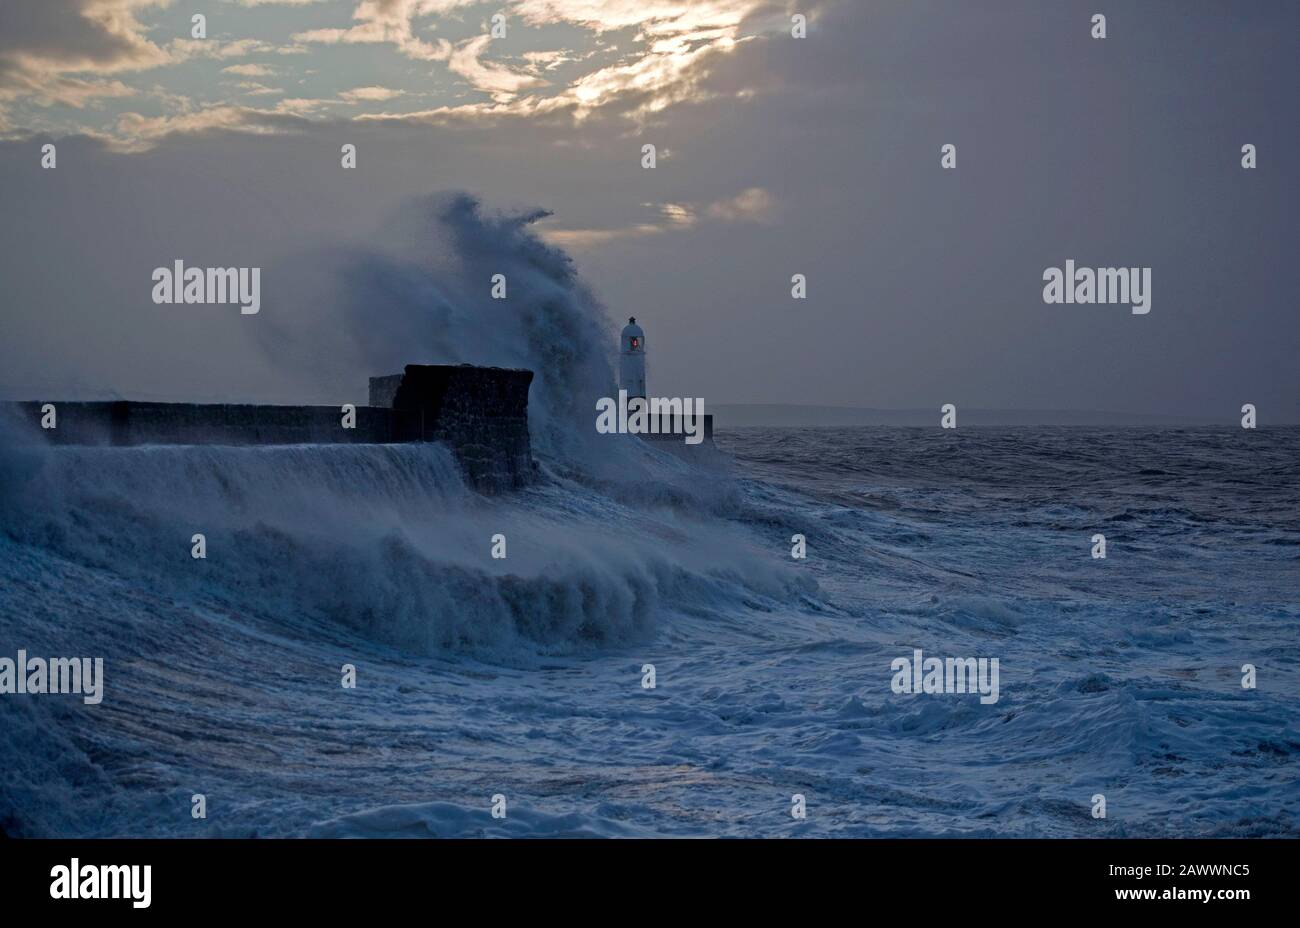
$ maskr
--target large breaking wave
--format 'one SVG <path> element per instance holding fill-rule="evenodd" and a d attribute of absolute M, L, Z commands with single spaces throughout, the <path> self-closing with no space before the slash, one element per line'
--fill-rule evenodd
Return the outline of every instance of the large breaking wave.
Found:
<path fill-rule="evenodd" d="M 407 363 L 460 363 L 525 368 L 536 373 L 530 396 L 530 423 L 534 444 L 541 455 L 562 458 L 580 457 L 590 466 L 599 466 L 609 449 L 593 445 L 594 401 L 614 389 L 611 355 L 615 341 L 611 321 L 566 254 L 540 240 L 531 227 L 548 212 L 490 213 L 468 193 L 433 195 L 408 202 L 366 245 L 307 252 L 275 271 L 276 290 L 266 298 L 278 307 L 263 329 L 266 348 L 278 363 L 298 368 L 302 377 L 322 389 L 369 374 L 398 372 Z M 493 279 L 504 279 L 505 298 L 493 298 Z"/>
<path fill-rule="evenodd" d="M 627 437 L 595 435 L 594 400 L 613 390 L 611 324 L 565 254 L 543 243 L 529 228 L 544 212 L 490 216 L 467 194 L 428 197 L 411 203 L 367 247 L 312 254 L 268 277 L 291 284 L 275 299 L 265 346 L 280 362 L 324 383 L 399 370 L 406 363 L 476 363 L 529 368 L 536 373 L 528 404 L 533 443 L 546 475 L 542 485 L 522 494 L 488 500 L 468 490 L 453 460 L 441 446 L 363 446 L 51 448 L 8 446 L 0 455 L 5 487 L 0 502 L 0 530 L 9 540 L 121 579 L 252 616 L 274 617 L 277 628 L 323 622 L 415 654 L 470 650 L 504 659 L 643 640 L 667 609 L 694 607 L 722 596 L 782 595 L 800 585 L 755 550 L 745 531 L 714 517 L 741 510 L 739 493 L 718 456 L 693 464 Z M 508 299 L 490 298 L 492 275 L 506 276 Z M 193 534 L 206 535 L 207 559 L 190 557 Z M 495 534 L 507 536 L 507 558 L 488 557 Z"/>

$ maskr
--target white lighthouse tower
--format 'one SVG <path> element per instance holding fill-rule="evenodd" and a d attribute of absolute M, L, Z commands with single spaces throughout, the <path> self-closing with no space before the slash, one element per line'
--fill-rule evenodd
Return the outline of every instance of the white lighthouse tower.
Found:
<path fill-rule="evenodd" d="M 626 391 L 629 400 L 638 397 L 647 398 L 646 384 L 645 336 L 643 331 L 636 323 L 635 317 L 630 317 L 628 324 L 622 331 L 620 352 L 619 385 L 621 389 Z"/>

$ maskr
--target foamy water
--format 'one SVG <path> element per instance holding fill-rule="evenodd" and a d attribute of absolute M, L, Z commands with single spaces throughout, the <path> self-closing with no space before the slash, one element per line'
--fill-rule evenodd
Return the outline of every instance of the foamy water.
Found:
<path fill-rule="evenodd" d="M 963 429 L 741 430 L 718 435 L 731 458 L 696 466 L 631 439 L 610 437 L 610 467 L 551 458 L 539 487 L 491 500 L 469 492 L 439 446 L 7 449 L 0 503 L 0 652 L 105 657 L 105 698 L 97 707 L 70 696 L 0 696 L 0 827 L 27 835 L 1126 835 L 1294 833 L 1299 802 L 1296 713 L 1300 562 L 1300 430 Z M 984 706 L 976 695 L 895 695 L 889 663 L 916 647 L 931 655 L 999 657 L 1001 698 Z M 208 534 L 208 559 L 190 558 L 190 536 Z M 807 560 L 789 558 L 791 534 L 808 536 Z M 1258 666 L 1258 689 L 1241 689 L 1241 664 Z M 1090 557 L 1093 533 L 1107 534 L 1108 559 Z M 192 794 L 207 796 L 208 819 L 191 819 Z M 508 558 L 489 557 L 494 533 L 507 535 Z M 790 817 L 792 794 L 807 796 L 807 820 Z M 342 664 L 357 667 L 357 689 L 340 687 Z M 1107 795 L 1107 819 L 1090 816 L 1093 794 Z M 643 664 L 655 664 L 657 688 L 641 688 Z M 506 819 L 489 815 L 493 795 L 507 797 Z"/>

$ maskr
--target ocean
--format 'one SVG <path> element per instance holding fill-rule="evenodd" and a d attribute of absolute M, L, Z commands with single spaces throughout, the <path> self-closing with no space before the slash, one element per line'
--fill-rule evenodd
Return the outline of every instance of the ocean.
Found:
<path fill-rule="evenodd" d="M 603 436 L 578 459 L 541 444 L 542 481 L 524 492 L 489 498 L 471 492 L 440 445 L 233 447 L 33 448 L 0 443 L 0 655 L 103 658 L 103 702 L 91 706 L 73 695 L 0 694 L 0 830 L 22 836 L 735 836 L 1274 836 L 1300 831 L 1300 429 L 972 428 L 718 429 L 717 452 L 683 456 L 627 436 Z M 999 693 L 895 693 L 895 660 L 925 657 L 998 659 Z M 207 558 L 191 557 L 194 533 L 205 534 Z M 492 558 L 493 535 L 505 536 L 506 557 Z M 806 557 L 792 558 L 793 535 L 805 536 Z"/>

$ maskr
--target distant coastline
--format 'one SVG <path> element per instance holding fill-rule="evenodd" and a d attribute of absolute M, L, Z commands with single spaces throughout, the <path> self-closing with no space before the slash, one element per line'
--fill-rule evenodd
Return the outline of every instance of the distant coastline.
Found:
<path fill-rule="evenodd" d="M 938 405 L 933 409 L 878 409 L 855 407 L 784 404 L 714 404 L 712 408 L 717 429 L 752 427 L 850 427 L 859 426 L 938 427 L 940 416 Z M 1239 427 L 1240 415 L 1229 405 L 1221 418 L 1192 417 L 1093 410 L 1009 410 L 959 407 L 959 427 L 1074 426 L 1196 427 L 1209 426 Z M 1296 424 L 1295 412 L 1261 420 L 1261 427 Z"/>

